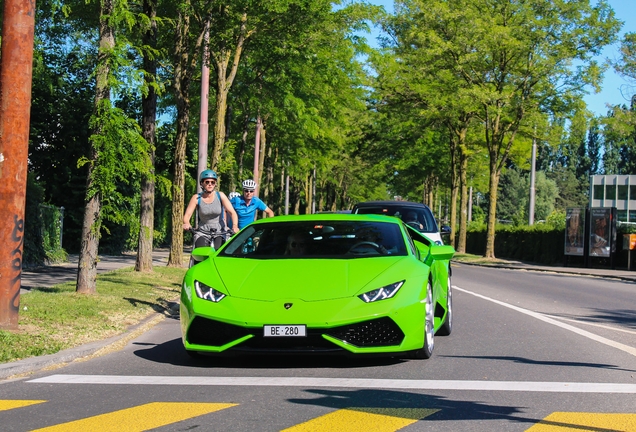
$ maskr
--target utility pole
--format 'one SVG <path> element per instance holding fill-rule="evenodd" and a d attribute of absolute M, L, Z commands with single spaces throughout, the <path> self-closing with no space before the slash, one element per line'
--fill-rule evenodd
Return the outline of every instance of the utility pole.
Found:
<path fill-rule="evenodd" d="M 0 245 L 0 326 L 1 330 L 17 330 L 20 295 L 22 260 L 24 237 L 24 220 L 26 196 L 28 144 L 30 121 L 35 5 L 35 0 L 4 0 L 0 74 L 0 197 L 2 201 L 0 208 Z"/>
<path fill-rule="evenodd" d="M 287 215 L 289 214 L 289 187 L 290 177 L 288 173 L 286 173 L 285 184 L 285 209 L 284 214 Z"/>
<path fill-rule="evenodd" d="M 201 89 L 200 100 L 201 98 L 200 109 L 199 140 L 198 147 L 197 184 L 197 191 L 201 192 L 200 176 L 203 171 L 207 169 L 208 147 L 209 127 L 208 123 L 209 99 L 209 22 L 206 22 L 203 45 L 202 66 Z"/>
<path fill-rule="evenodd" d="M 314 165 L 314 167 L 312 177 L 312 193 L 311 210 L 312 214 L 315 214 L 316 210 L 316 169 Z"/>
<path fill-rule="evenodd" d="M 535 201 L 535 188 L 536 166 L 536 127 L 535 125 L 532 143 L 531 163 L 530 184 L 529 212 L 529 220 L 528 225 L 534 225 Z"/>
<path fill-rule="evenodd" d="M 473 201 L 472 197 L 473 193 L 473 188 L 474 187 L 470 186 L 469 191 L 468 206 L 468 210 L 467 221 L 470 222 L 472 221 L 472 209 Z"/>
<path fill-rule="evenodd" d="M 255 193 L 254 195 L 258 197 L 258 192 L 260 188 L 260 184 L 258 184 L 259 171 L 260 151 L 260 139 L 262 124 L 260 113 L 257 117 L 255 136 L 254 164 L 253 169 L 253 178 L 255 182 L 257 182 Z"/>

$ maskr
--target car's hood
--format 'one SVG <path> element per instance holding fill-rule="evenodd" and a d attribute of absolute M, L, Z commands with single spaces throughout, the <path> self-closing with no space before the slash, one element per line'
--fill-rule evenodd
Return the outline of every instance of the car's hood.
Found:
<path fill-rule="evenodd" d="M 380 258 L 348 259 L 299 259 L 295 260 L 283 259 L 261 260 L 234 258 L 217 258 L 213 262 L 226 288 L 231 296 L 256 300 L 270 301 L 297 298 L 306 301 L 315 301 L 340 298 L 353 296 L 379 276 L 388 271 L 406 257 L 382 257 Z M 369 290 L 380 287 L 368 286 Z M 388 283 L 396 282 L 392 280 Z"/>

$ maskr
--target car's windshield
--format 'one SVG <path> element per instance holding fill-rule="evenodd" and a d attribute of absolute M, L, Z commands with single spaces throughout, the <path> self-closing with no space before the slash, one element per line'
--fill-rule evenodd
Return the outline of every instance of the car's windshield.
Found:
<path fill-rule="evenodd" d="M 317 221 L 275 222 L 250 225 L 233 238 L 219 254 L 221 256 L 260 258 L 353 258 L 387 256 L 402 256 L 408 254 L 400 226 L 394 223 L 351 221 Z"/>
<path fill-rule="evenodd" d="M 404 221 L 407 224 L 417 229 L 421 232 L 427 233 L 438 232 L 438 228 L 434 218 L 429 208 L 412 206 L 388 205 L 367 205 L 359 207 L 355 211 L 356 214 L 381 214 L 398 217 Z"/>

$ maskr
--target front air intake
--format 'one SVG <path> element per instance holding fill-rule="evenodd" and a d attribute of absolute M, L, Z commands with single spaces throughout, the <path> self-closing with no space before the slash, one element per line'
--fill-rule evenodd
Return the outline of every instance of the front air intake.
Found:
<path fill-rule="evenodd" d="M 330 336 L 358 347 L 372 347 L 393 346 L 400 345 L 405 336 L 401 329 L 392 319 L 386 317 L 329 329 L 324 333 Z"/>

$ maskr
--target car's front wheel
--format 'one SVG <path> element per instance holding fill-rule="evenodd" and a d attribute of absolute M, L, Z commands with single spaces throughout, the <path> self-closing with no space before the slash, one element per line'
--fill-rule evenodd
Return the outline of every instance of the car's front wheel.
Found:
<path fill-rule="evenodd" d="M 427 359 L 432 356 L 434 348 L 434 337 L 435 333 L 434 328 L 434 315 L 433 298 L 432 285 L 429 279 L 427 284 L 427 288 L 425 309 L 424 332 L 424 343 L 422 348 L 414 352 L 414 357 L 418 359 Z"/>
<path fill-rule="evenodd" d="M 191 359 L 194 359 L 199 360 L 203 358 L 202 354 L 196 351 L 189 350 L 185 350 L 188 355 Z"/>
<path fill-rule="evenodd" d="M 452 328 L 453 311 L 452 306 L 452 297 L 451 278 L 449 275 L 447 283 L 447 296 L 446 317 L 442 325 L 438 330 L 437 334 L 441 336 L 447 336 L 451 334 Z"/>

